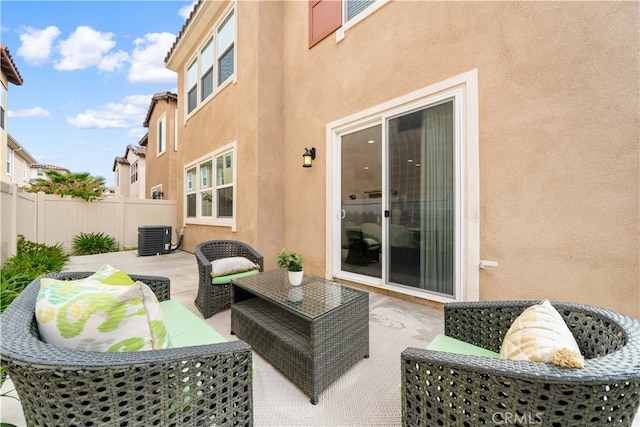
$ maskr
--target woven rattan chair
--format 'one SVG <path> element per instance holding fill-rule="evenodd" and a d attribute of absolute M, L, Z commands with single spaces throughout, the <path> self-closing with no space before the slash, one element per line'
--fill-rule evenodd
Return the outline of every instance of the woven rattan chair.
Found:
<path fill-rule="evenodd" d="M 195 247 L 195 255 L 198 266 L 199 276 L 199 284 L 197 296 L 194 302 L 196 307 L 200 310 L 204 318 L 209 318 L 218 311 L 222 309 L 230 306 L 231 294 L 231 283 L 217 284 L 211 284 L 211 271 L 212 273 L 211 261 L 218 259 L 229 257 L 246 257 L 260 266 L 259 270 L 263 271 L 264 267 L 263 262 L 263 256 L 247 244 L 241 242 L 229 240 L 213 240 L 201 243 Z"/>
<path fill-rule="evenodd" d="M 585 357 L 585 367 L 581 369 L 561 368 L 549 363 L 505 360 L 409 348 L 402 353 L 402 417 L 404 426 L 426 426 L 535 425 L 564 427 L 583 426 L 630 426 L 640 404 L 640 322 L 627 316 L 599 308 L 569 303 L 551 303 L 561 313 Z M 530 301 L 447 303 L 444 310 L 445 331 L 446 335 L 499 353 L 502 340 L 514 319 L 527 307 L 538 302 Z"/>
<path fill-rule="evenodd" d="M 249 426 L 253 424 L 252 392 L 252 359 L 250 346 L 242 341 L 190 347 L 119 353 L 83 351 L 49 345 L 40 340 L 34 313 L 40 282 L 39 278 L 27 286 L 0 316 L 1 327 L 0 358 L 19 396 L 27 426 L 148 426 L 155 425 L 178 426 L 230 425 Z M 151 287 L 160 301 L 170 298 L 170 283 L 168 278 L 130 275 L 133 279 L 142 281 Z M 86 277 L 90 272 L 66 272 L 48 276 L 57 279 L 68 280 Z"/>

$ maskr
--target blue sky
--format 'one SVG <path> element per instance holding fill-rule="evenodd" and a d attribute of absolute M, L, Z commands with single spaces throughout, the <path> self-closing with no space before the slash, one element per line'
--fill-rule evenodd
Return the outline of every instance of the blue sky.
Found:
<path fill-rule="evenodd" d="M 142 125 L 154 93 L 177 90 L 177 74 L 164 68 L 164 59 L 184 23 L 192 5 L 192 0 L 175 1 L 25 1 L 2 0 L 0 4 L 0 42 L 6 45 L 24 81 L 22 86 L 9 85 L 8 112 L 8 132 L 40 163 L 64 167 L 74 172 L 88 172 L 106 179 L 109 186 L 114 185 L 113 163 L 116 156 L 123 156 L 128 144 L 136 145 L 148 130 Z"/>

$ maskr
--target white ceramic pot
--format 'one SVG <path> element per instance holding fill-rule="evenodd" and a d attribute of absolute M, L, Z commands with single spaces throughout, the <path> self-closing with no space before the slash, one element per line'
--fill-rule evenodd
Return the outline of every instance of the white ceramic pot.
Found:
<path fill-rule="evenodd" d="M 303 275 L 303 271 L 296 272 L 288 271 L 288 277 L 289 281 L 292 286 L 298 286 L 302 283 Z"/>

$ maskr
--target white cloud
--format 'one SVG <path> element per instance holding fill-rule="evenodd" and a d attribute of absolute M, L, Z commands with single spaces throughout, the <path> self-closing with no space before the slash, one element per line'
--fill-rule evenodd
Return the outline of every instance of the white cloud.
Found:
<path fill-rule="evenodd" d="M 57 37 L 62 33 L 56 26 L 50 26 L 44 29 L 36 29 L 29 27 L 25 27 L 21 28 L 20 39 L 22 43 L 17 52 L 17 55 L 23 58 L 29 65 L 41 65 L 46 62 L 50 58 L 53 43 Z"/>
<path fill-rule="evenodd" d="M 189 16 L 194 7 L 197 2 L 198 1 L 194 1 L 189 5 L 187 5 L 180 8 L 178 12 L 179 16 L 180 16 L 186 20 Z"/>
<path fill-rule="evenodd" d="M 8 117 L 15 118 L 19 118 L 42 117 L 46 117 L 50 115 L 48 111 L 40 107 L 34 107 L 15 111 L 9 110 L 8 113 Z"/>
<path fill-rule="evenodd" d="M 79 128 L 128 128 L 137 126 L 141 127 L 150 104 L 152 95 L 131 95 L 126 97 L 119 103 L 110 103 L 105 105 L 99 109 L 88 109 L 81 113 L 71 117 L 66 118 L 67 123 Z"/>
<path fill-rule="evenodd" d="M 119 50 L 118 52 L 104 56 L 99 62 L 98 67 L 101 71 L 105 71 L 109 72 L 117 69 L 121 69 L 129 60 L 129 56 L 125 51 Z"/>
<path fill-rule="evenodd" d="M 131 128 L 127 133 L 127 136 L 135 138 L 140 139 L 147 133 L 147 129 L 142 126 L 138 127 Z"/>
<path fill-rule="evenodd" d="M 116 44 L 112 39 L 114 33 L 103 33 L 86 26 L 79 26 L 69 38 L 58 43 L 58 48 L 62 58 L 55 65 L 56 69 L 64 71 L 82 69 L 101 64 L 104 55 L 108 53 Z"/>
<path fill-rule="evenodd" d="M 175 83 L 177 79 L 176 73 L 166 68 L 164 62 L 167 53 L 175 41 L 175 37 L 172 33 L 150 33 L 145 35 L 144 38 L 138 38 L 134 41 L 135 47 L 131 56 L 131 67 L 129 71 L 128 80 L 132 83 Z"/>

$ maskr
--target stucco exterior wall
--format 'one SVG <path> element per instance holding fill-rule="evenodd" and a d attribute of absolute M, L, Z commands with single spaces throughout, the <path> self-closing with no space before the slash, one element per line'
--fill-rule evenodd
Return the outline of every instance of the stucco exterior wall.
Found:
<path fill-rule="evenodd" d="M 282 27 L 280 19 L 283 4 L 276 2 L 237 2 L 236 7 L 237 21 L 251 24 L 237 24 L 236 54 L 237 80 L 199 107 L 199 111 L 186 118 L 182 115 L 185 110 L 184 96 L 178 96 L 178 135 L 180 146 L 178 158 L 181 168 L 177 182 L 184 189 L 184 165 L 235 141 L 237 145 L 236 157 L 237 169 L 236 232 L 229 227 L 192 224 L 186 223 L 183 249 L 192 251 L 199 242 L 215 239 L 239 240 L 259 249 L 265 257 L 265 268 L 275 268 L 275 253 L 281 248 L 284 241 L 284 224 L 282 214 L 283 175 L 281 169 L 283 147 L 282 125 L 284 121 L 282 114 Z M 193 33 L 187 34 L 182 43 L 176 64 L 169 67 L 178 70 L 179 94 L 184 94 L 185 80 L 185 68 L 227 8 L 227 4 L 203 2 L 199 17 L 192 23 Z M 184 196 L 179 201 L 179 219 L 185 223 Z"/>
<path fill-rule="evenodd" d="M 145 198 L 151 198 L 152 189 L 162 185 L 163 199 L 168 200 L 176 200 L 181 198 L 182 193 L 178 193 L 178 181 L 182 174 L 182 170 L 178 165 L 178 158 L 175 141 L 176 129 L 176 113 L 177 104 L 174 100 L 160 99 L 155 104 L 150 116 L 148 130 L 148 139 L 145 160 L 146 165 L 145 190 Z M 165 151 L 158 155 L 158 120 L 165 114 Z"/>
<path fill-rule="evenodd" d="M 284 170 L 288 182 L 285 197 L 286 245 L 305 242 L 305 256 L 318 260 L 317 275 L 325 261 L 324 234 L 325 205 L 324 186 L 326 123 L 475 68 L 479 77 L 480 151 L 481 258 L 499 261 L 499 268 L 485 268 L 480 275 L 480 298 L 484 300 L 550 298 L 598 305 L 640 316 L 639 253 L 639 170 L 638 3 L 580 2 L 391 2 L 346 32 L 344 40 L 337 42 L 333 34 L 307 52 L 307 21 L 295 18 L 306 14 L 307 2 L 286 2 L 286 21 L 284 110 L 286 151 Z M 299 167 L 300 141 L 321 147 L 311 171 Z"/>
<path fill-rule="evenodd" d="M 237 80 L 179 125 L 179 165 L 184 165 L 230 142 L 237 141 L 238 180 L 237 231 L 222 227 L 187 225 L 183 247 L 191 251 L 198 242 L 216 238 L 242 240 L 257 248 L 265 257 L 265 268 L 275 268 L 275 252 L 283 246 L 303 253 L 307 273 L 324 276 L 329 249 L 326 245 L 327 189 L 327 124 L 368 108 L 472 70 L 477 70 L 479 88 L 480 258 L 498 261 L 499 266 L 480 271 L 480 300 L 547 298 L 596 305 L 640 317 L 640 164 L 639 10 L 637 2 L 417 2 L 391 1 L 347 31 L 339 42 L 334 34 L 308 49 L 308 2 L 237 2 Z M 205 2 L 200 13 L 205 17 L 186 33 L 169 67 L 178 71 L 178 112 L 184 112 L 184 68 L 220 16 L 219 3 Z M 301 168 L 303 148 L 316 146 L 318 155 L 311 168 Z M 184 196 L 178 199 L 180 221 L 184 220 Z M 184 189 L 184 169 L 177 180 Z"/>

